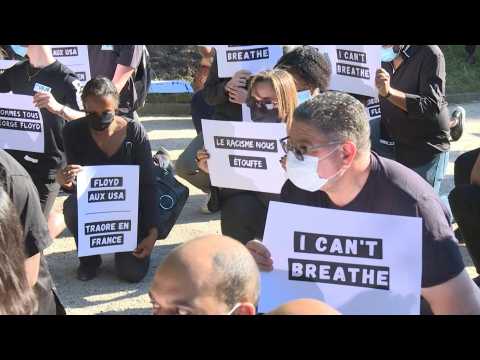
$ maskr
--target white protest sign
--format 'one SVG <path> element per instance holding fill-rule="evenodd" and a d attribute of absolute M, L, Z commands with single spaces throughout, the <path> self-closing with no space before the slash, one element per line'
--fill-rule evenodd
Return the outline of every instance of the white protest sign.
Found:
<path fill-rule="evenodd" d="M 378 97 L 370 98 L 367 102 L 366 110 L 370 120 L 376 119 L 381 117 L 381 112 L 380 103 Z"/>
<path fill-rule="evenodd" d="M 5 70 L 11 67 L 19 61 L 16 60 L 0 60 L 0 73 L 1 73 Z"/>
<path fill-rule="evenodd" d="M 329 304 L 344 314 L 419 314 L 420 306 L 422 263 L 422 222 L 420 218 L 384 215 L 326 209 L 275 202 L 270 202 L 263 242 L 272 254 L 274 271 L 262 274 L 259 312 L 267 312 L 283 303 L 300 298 L 314 298 Z"/>
<path fill-rule="evenodd" d="M 261 71 L 273 69 L 277 61 L 283 54 L 283 47 L 280 45 L 214 45 L 216 52 L 218 68 L 218 78 L 230 78 L 237 72 L 241 70 L 249 70 L 253 75 Z"/>
<path fill-rule="evenodd" d="M 137 247 L 137 235 L 139 187 L 139 165 L 106 165 L 104 166 L 87 166 L 77 175 L 78 225 L 78 257 L 102 254 L 132 251 Z"/>
<path fill-rule="evenodd" d="M 44 153 L 44 125 L 42 115 L 39 109 L 33 105 L 33 100 L 32 96 L 12 94 L 10 93 L 0 93 L 0 148 L 5 149 L 18 150 L 39 153 Z"/>
<path fill-rule="evenodd" d="M 88 53 L 88 45 L 50 45 L 52 52 L 52 54 L 56 59 L 69 68 L 74 72 L 75 72 L 82 85 L 89 81 L 91 77 L 90 70 L 89 58 Z"/>
<path fill-rule="evenodd" d="M 202 119 L 202 127 L 205 147 L 211 156 L 208 162 L 210 179 L 213 186 L 278 194 L 286 180 L 286 175 L 279 161 L 284 154 L 279 140 L 286 137 L 286 124 L 274 123 L 256 123 L 209 120 Z"/>
<path fill-rule="evenodd" d="M 339 91 L 373 97 L 377 96 L 378 92 L 375 85 L 375 73 L 381 66 L 381 45 L 312 45 L 316 48 L 325 56 L 326 56 L 332 67 L 332 75 L 329 89 Z"/>

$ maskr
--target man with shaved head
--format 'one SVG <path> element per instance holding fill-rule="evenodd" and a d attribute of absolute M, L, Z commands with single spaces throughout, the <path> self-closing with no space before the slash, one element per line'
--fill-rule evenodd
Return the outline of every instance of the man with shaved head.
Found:
<path fill-rule="evenodd" d="M 280 306 L 274 310 L 266 315 L 341 315 L 339 312 L 325 303 L 318 300 L 312 299 L 297 299 L 299 300 L 294 300 Z"/>
<path fill-rule="evenodd" d="M 153 307 L 153 314 L 158 315 L 254 315 L 260 288 L 260 277 L 258 268 L 252 256 L 243 244 L 231 238 L 217 235 L 209 235 L 188 241 L 171 252 L 158 268 L 149 293 Z"/>

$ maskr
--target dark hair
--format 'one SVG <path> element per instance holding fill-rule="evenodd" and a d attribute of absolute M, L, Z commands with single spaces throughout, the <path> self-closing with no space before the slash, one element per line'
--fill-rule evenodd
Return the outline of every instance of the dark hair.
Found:
<path fill-rule="evenodd" d="M 115 98 L 118 103 L 119 98 L 119 94 L 117 88 L 112 82 L 112 81 L 105 77 L 95 77 L 88 81 L 85 85 L 83 89 L 81 97 L 84 104 L 85 104 L 87 98 L 91 96 L 102 97 L 107 96 L 111 96 Z"/>
<path fill-rule="evenodd" d="M 239 251 L 229 254 L 222 252 L 217 253 L 213 258 L 213 267 L 216 275 L 217 273 L 219 278 L 216 288 L 217 296 L 225 302 L 229 307 L 233 307 L 237 303 L 247 299 L 252 301 L 255 306 L 258 301 L 260 289 L 260 275 L 255 261 L 245 247 L 244 251 Z"/>
<path fill-rule="evenodd" d="M 337 141 L 344 142 L 348 140 L 352 141 L 357 147 L 358 151 L 370 151 L 370 128 L 365 107 L 356 99 L 350 95 L 345 93 L 333 91 L 328 91 L 313 98 L 298 106 L 294 114 L 294 122 L 304 122 L 316 129 L 330 141 Z"/>
<path fill-rule="evenodd" d="M 275 67 L 290 71 L 302 78 L 305 82 L 313 87 L 317 88 L 322 92 L 327 91 L 330 81 L 332 70 L 329 62 L 316 48 L 306 45 L 308 46 L 300 46 L 284 54 L 278 61 Z"/>
<path fill-rule="evenodd" d="M 0 187 L 0 314 L 13 315 L 27 315 L 34 314 L 37 310 L 38 303 L 35 295 L 33 289 L 29 286 L 25 269 L 25 259 L 22 230 L 18 215 L 8 195 L 2 187 Z"/>

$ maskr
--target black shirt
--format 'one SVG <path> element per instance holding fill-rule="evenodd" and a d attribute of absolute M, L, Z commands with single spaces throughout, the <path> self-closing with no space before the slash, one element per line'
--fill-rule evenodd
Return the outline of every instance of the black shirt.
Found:
<path fill-rule="evenodd" d="M 218 78 L 218 72 L 217 57 L 215 52 L 214 59 L 207 80 L 206 80 L 202 94 L 207 104 L 214 107 L 213 120 L 234 121 L 242 121 L 242 108 L 240 104 L 233 103 L 229 101 L 229 96 L 224 87 L 231 78 Z"/>
<path fill-rule="evenodd" d="M 422 287 L 426 288 L 441 284 L 453 278 L 463 271 L 464 265 L 456 240 L 450 226 L 448 211 L 445 206 L 434 192 L 431 186 L 418 175 L 411 170 L 394 161 L 389 160 L 372 153 L 371 160 L 371 170 L 365 186 L 352 202 L 341 208 L 334 205 L 325 192 L 319 191 L 314 193 L 302 190 L 296 187 L 289 181 L 283 186 L 281 197 L 283 201 L 291 203 L 324 208 L 402 216 L 419 217 L 423 219 L 422 263 Z"/>
<path fill-rule="evenodd" d="M 64 136 L 66 144 L 65 150 L 68 164 L 74 164 L 84 166 L 107 165 L 139 165 L 140 169 L 139 182 L 139 224 L 140 236 L 146 236 L 150 228 L 156 225 L 156 221 L 159 215 L 157 200 L 158 199 L 153 170 L 153 163 L 151 149 L 147 134 L 142 124 L 138 122 L 128 119 L 127 134 L 123 144 L 115 154 L 109 158 L 97 145 L 91 134 L 87 119 L 83 118 L 67 124 L 64 129 Z M 127 142 L 133 143 L 133 148 L 130 155 L 127 149 Z"/>
<path fill-rule="evenodd" d="M 26 60 L 14 65 L 0 74 L 0 92 L 11 92 L 16 94 L 33 96 L 35 94 L 33 90 L 36 83 L 42 84 L 51 88 L 51 93 L 60 104 L 65 105 L 76 110 L 80 110 L 81 104 L 80 91 L 81 93 L 81 84 L 73 71 L 66 67 L 57 60 L 53 63 L 40 70 L 32 68 L 28 60 Z M 56 170 L 64 165 L 64 145 L 62 135 L 62 131 L 65 124 L 65 120 L 59 116 L 51 113 L 45 109 L 40 109 L 44 121 L 45 147 L 45 153 L 36 153 L 14 150 L 7 150 L 28 172 L 35 180 L 49 181 L 54 181 Z M 38 160 L 38 163 L 26 160 L 25 156 Z M 29 75 L 35 74 L 30 80 Z"/>
<path fill-rule="evenodd" d="M 141 61 L 143 53 L 143 45 L 88 45 L 91 78 L 102 76 L 112 80 L 114 76 L 118 64 L 125 66 L 130 67 L 135 69 L 134 75 L 131 76 L 120 93 L 120 100 L 119 109 L 122 114 L 131 114 L 134 109 L 134 105 L 137 99 L 137 95 L 134 83 L 134 76 L 137 69 Z"/>
<path fill-rule="evenodd" d="M 46 260 L 42 252 L 52 243 L 45 218 L 41 209 L 40 202 L 37 191 L 29 175 L 19 163 L 4 150 L 0 150 L 0 171 L 4 189 L 9 195 L 18 213 L 23 229 L 23 237 L 25 245 L 25 255 L 27 259 L 41 252 L 38 280 L 34 288 L 39 302 L 38 314 L 56 314 L 56 308 L 52 290 L 53 283 Z"/>
<path fill-rule="evenodd" d="M 415 167 L 423 165 L 432 160 L 434 156 L 441 152 L 449 150 L 449 116 L 445 94 L 445 83 L 446 79 L 445 60 L 442 52 L 437 45 L 411 45 L 405 53 L 401 52 L 404 61 L 395 72 L 392 63 L 382 63 L 382 67 L 391 75 L 391 87 L 406 93 L 407 113 L 393 104 L 387 99 L 380 97 L 380 102 L 382 117 L 382 122 L 396 144 L 396 160 L 408 167 Z"/>

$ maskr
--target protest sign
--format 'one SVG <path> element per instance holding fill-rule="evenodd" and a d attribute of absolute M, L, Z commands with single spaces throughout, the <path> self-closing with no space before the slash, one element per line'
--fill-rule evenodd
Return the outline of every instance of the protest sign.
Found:
<path fill-rule="evenodd" d="M 325 56 L 330 63 L 332 68 L 332 75 L 330 85 L 330 90 L 334 90 L 373 97 L 377 96 L 378 92 L 375 85 L 375 73 L 381 66 L 381 45 L 312 45 L 316 48 Z"/>
<path fill-rule="evenodd" d="M 76 74 L 82 85 L 82 86 L 91 79 L 90 68 L 88 52 L 88 45 L 51 45 L 52 54 L 56 59 L 76 73 Z"/>
<path fill-rule="evenodd" d="M 381 112 L 380 105 L 378 97 L 370 98 L 367 102 L 366 108 L 369 119 L 370 120 L 376 119 L 381 117 Z"/>
<path fill-rule="evenodd" d="M 44 135 L 44 125 L 42 115 L 39 109 L 33 105 L 33 100 L 32 96 L 12 94 L 10 93 L 0 93 L 0 148 L 5 149 L 18 150 L 39 153 L 45 153 L 44 144 L 45 140 Z"/>
<path fill-rule="evenodd" d="M 17 60 L 0 60 L 0 74 L 4 72 L 3 71 L 9 68 L 18 62 Z"/>
<path fill-rule="evenodd" d="M 132 251 L 137 247 L 138 200 L 139 196 L 139 167 L 135 165 L 107 165 L 103 166 L 87 166 L 77 175 L 78 225 L 78 257 L 101 254 Z"/>
<path fill-rule="evenodd" d="M 422 222 L 420 218 L 385 215 L 326 209 L 276 202 L 270 202 L 263 242 L 272 255 L 274 271 L 262 274 L 262 286 L 259 307 L 259 312 L 267 312 L 283 303 L 300 298 L 313 298 L 325 302 L 345 314 L 419 314 L 420 309 L 422 242 Z"/>
<path fill-rule="evenodd" d="M 283 49 L 281 45 L 214 45 L 216 52 L 218 68 L 218 78 L 230 78 L 237 72 L 241 70 L 247 70 L 254 74 L 264 70 L 269 70 L 273 68 L 278 60 L 283 54 Z"/>
<path fill-rule="evenodd" d="M 286 179 L 285 173 L 279 161 L 284 154 L 279 140 L 286 137 L 286 124 L 274 123 L 262 123 L 207 120 L 203 119 L 202 124 L 205 147 L 211 156 L 208 162 L 211 183 L 214 186 L 279 194 Z"/>

